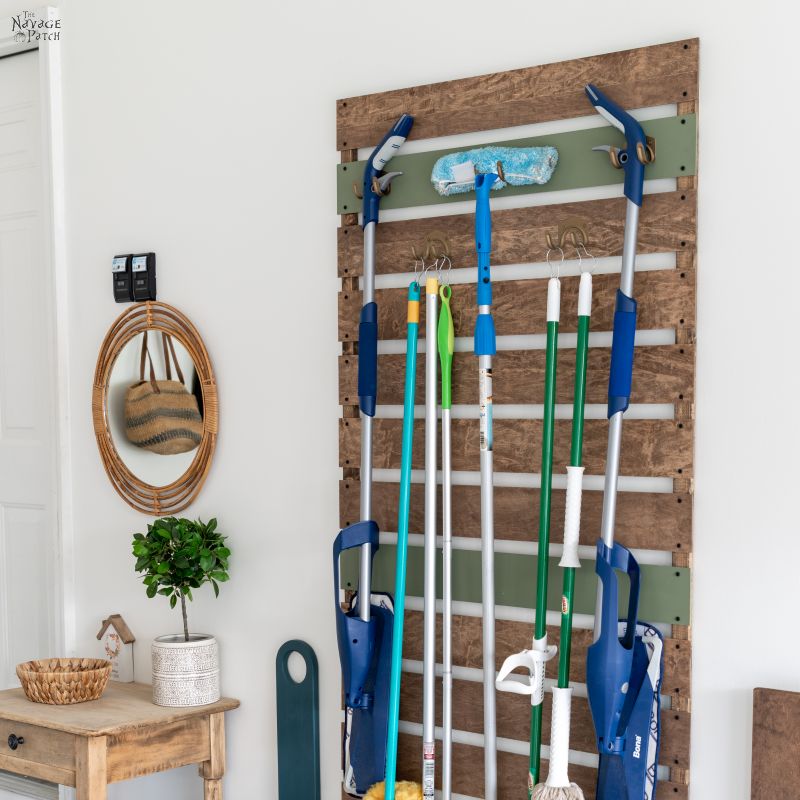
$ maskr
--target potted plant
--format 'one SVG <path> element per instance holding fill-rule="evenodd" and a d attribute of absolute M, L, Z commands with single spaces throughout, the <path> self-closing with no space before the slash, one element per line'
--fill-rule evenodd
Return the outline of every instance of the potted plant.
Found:
<path fill-rule="evenodd" d="M 181 707 L 209 704 L 218 700 L 220 695 L 218 645 L 216 639 L 208 634 L 190 633 L 187 616 L 187 601 L 193 601 L 192 591 L 211 583 L 215 596 L 219 596 L 219 584 L 229 580 L 228 565 L 231 550 L 225 545 L 226 537 L 217 531 L 217 519 L 206 522 L 166 517 L 147 525 L 147 533 L 135 533 L 132 544 L 133 554 L 136 558 L 135 571 L 144 574 L 143 583 L 149 598 L 161 595 L 169 599 L 170 607 L 174 609 L 180 601 L 183 621 L 183 633 L 158 636 L 152 646 L 154 704 Z"/>

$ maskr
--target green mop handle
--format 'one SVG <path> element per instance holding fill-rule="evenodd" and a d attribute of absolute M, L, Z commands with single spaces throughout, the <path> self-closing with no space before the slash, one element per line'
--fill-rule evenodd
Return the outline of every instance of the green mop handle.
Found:
<path fill-rule="evenodd" d="M 581 567 L 578 557 L 583 469 L 582 462 L 582 451 L 588 355 L 588 344 L 592 297 L 592 279 L 590 273 L 586 272 L 581 274 L 578 307 L 578 323 L 570 462 L 568 472 L 563 554 L 559 566 L 563 568 L 563 580 L 559 658 L 558 688 L 567 688 L 569 684 L 575 569 Z"/>
<path fill-rule="evenodd" d="M 439 293 L 442 304 L 438 323 L 437 336 L 438 351 L 441 365 L 441 409 L 450 409 L 452 404 L 451 391 L 451 381 L 452 363 L 454 351 L 454 327 L 450 303 L 452 292 L 450 285 L 445 284 L 440 287 Z"/>
<path fill-rule="evenodd" d="M 400 691 L 406 586 L 407 552 L 409 525 L 412 456 L 415 400 L 417 351 L 420 295 L 420 287 L 416 280 L 410 284 L 408 293 L 407 334 L 407 346 L 400 486 L 398 513 L 398 531 L 393 629 L 391 674 L 389 699 L 385 781 L 385 800 L 394 800 L 396 775 L 399 719 Z"/>
<path fill-rule="evenodd" d="M 547 608 L 552 478 L 552 473 L 556 387 L 557 347 L 560 300 L 560 280 L 554 276 L 548 283 L 545 395 L 543 427 L 538 557 L 537 562 L 537 582 L 534 648 L 537 648 L 537 642 L 546 644 L 546 622 Z M 529 797 L 539 780 L 540 762 L 540 751 L 542 739 L 542 703 L 532 706 L 530 745 Z"/>

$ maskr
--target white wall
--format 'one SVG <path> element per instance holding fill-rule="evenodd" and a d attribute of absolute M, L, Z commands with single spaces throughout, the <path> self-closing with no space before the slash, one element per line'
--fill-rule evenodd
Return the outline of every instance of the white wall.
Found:
<path fill-rule="evenodd" d="M 751 689 L 760 684 L 800 690 L 799 648 L 787 624 L 796 608 L 800 538 L 793 500 L 798 436 L 791 417 L 800 385 L 794 341 L 798 271 L 793 253 L 798 169 L 792 146 L 798 127 L 796 29 L 775 0 L 751 4 L 654 0 L 644 5 L 620 2 L 407 2 L 385 10 L 376 2 L 308 3 L 64 0 L 64 40 L 72 326 L 71 334 L 78 650 L 90 649 L 100 618 L 121 611 L 137 633 L 138 678 L 148 680 L 148 639 L 178 626 L 165 604 L 148 601 L 132 570 L 128 537 L 146 521 L 123 505 L 107 483 L 91 430 L 90 393 L 96 350 L 118 309 L 111 300 L 109 266 L 112 254 L 152 249 L 159 254 L 159 297 L 180 306 L 200 327 L 218 372 L 222 413 L 218 456 L 206 489 L 189 514 L 218 517 L 234 548 L 233 579 L 217 602 L 203 593 L 191 608 L 193 627 L 216 632 L 223 642 L 224 690 L 243 699 L 242 711 L 230 716 L 228 797 L 275 797 L 274 654 L 284 639 L 300 636 L 314 645 L 320 660 L 325 798 L 337 798 L 339 691 L 331 596 L 330 544 L 337 525 L 337 430 L 334 98 L 701 35 L 702 39 L 696 514 L 695 526 L 692 799 L 748 797 Z M 144 796 L 181 799 L 197 796 L 198 779 L 189 770 L 112 790 L 112 800 Z M 16 12 L 18 3 L 2 0 L 4 13 Z"/>

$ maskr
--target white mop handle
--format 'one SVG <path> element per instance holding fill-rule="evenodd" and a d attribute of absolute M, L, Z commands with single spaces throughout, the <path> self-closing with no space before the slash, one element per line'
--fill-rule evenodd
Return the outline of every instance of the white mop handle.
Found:
<path fill-rule="evenodd" d="M 558 323 L 560 318 L 560 301 L 561 297 L 560 286 L 560 280 L 554 277 L 548 280 L 547 305 L 547 322 L 554 322 Z"/>
<path fill-rule="evenodd" d="M 568 774 L 568 767 L 572 688 L 553 688 L 553 700 L 550 745 L 549 769 L 546 786 L 563 788 L 571 786 Z"/>
<path fill-rule="evenodd" d="M 592 296 L 592 277 L 590 272 L 583 272 L 580 279 L 578 305 L 578 316 L 591 316 Z"/>
<path fill-rule="evenodd" d="M 580 563 L 578 556 L 582 494 L 582 482 L 584 470 L 584 466 L 567 466 L 567 482 L 563 553 L 559 564 L 560 568 L 580 568 Z"/>

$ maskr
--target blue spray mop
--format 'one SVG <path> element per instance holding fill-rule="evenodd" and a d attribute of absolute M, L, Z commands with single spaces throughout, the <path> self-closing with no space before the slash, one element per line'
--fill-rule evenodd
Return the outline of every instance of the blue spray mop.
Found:
<path fill-rule="evenodd" d="M 349 795 L 364 795 L 371 785 L 383 779 L 385 769 L 392 646 L 393 611 L 391 597 L 386 594 L 376 594 L 371 591 L 372 561 L 379 544 L 378 525 L 372 518 L 372 424 L 376 407 L 377 385 L 377 305 L 374 300 L 375 238 L 381 197 L 386 194 L 397 172 L 384 173 L 384 168 L 405 141 L 413 125 L 413 117 L 403 114 L 368 158 L 365 168 L 363 186 L 363 225 L 364 240 L 363 305 L 359 324 L 358 388 L 361 417 L 361 492 L 360 521 L 339 532 L 333 546 L 334 574 L 334 593 L 339 651 L 342 668 L 346 715 L 343 745 L 344 789 Z M 359 587 L 348 611 L 343 611 L 340 604 L 339 559 L 342 551 L 360 548 Z"/>
<path fill-rule="evenodd" d="M 637 306 L 633 291 L 639 210 L 642 202 L 645 167 L 655 158 L 654 143 L 646 138 L 639 122 L 590 84 L 585 91 L 598 112 L 625 135 L 625 149 L 604 146 L 593 149 L 607 151 L 613 165 L 625 171 L 624 188 L 627 205 L 620 288 L 617 293 L 608 394 L 609 429 L 601 533 L 597 546 L 596 571 L 600 579 L 595 624 L 595 640 L 587 652 L 587 688 L 600 757 L 596 800 L 654 800 L 656 787 L 660 721 L 659 717 L 663 640 L 657 629 L 637 620 L 640 579 L 639 566 L 630 551 L 614 541 L 615 518 L 623 416 L 630 402 Z M 627 615 L 623 621 L 618 620 L 619 572 L 627 573 L 630 585 Z"/>

